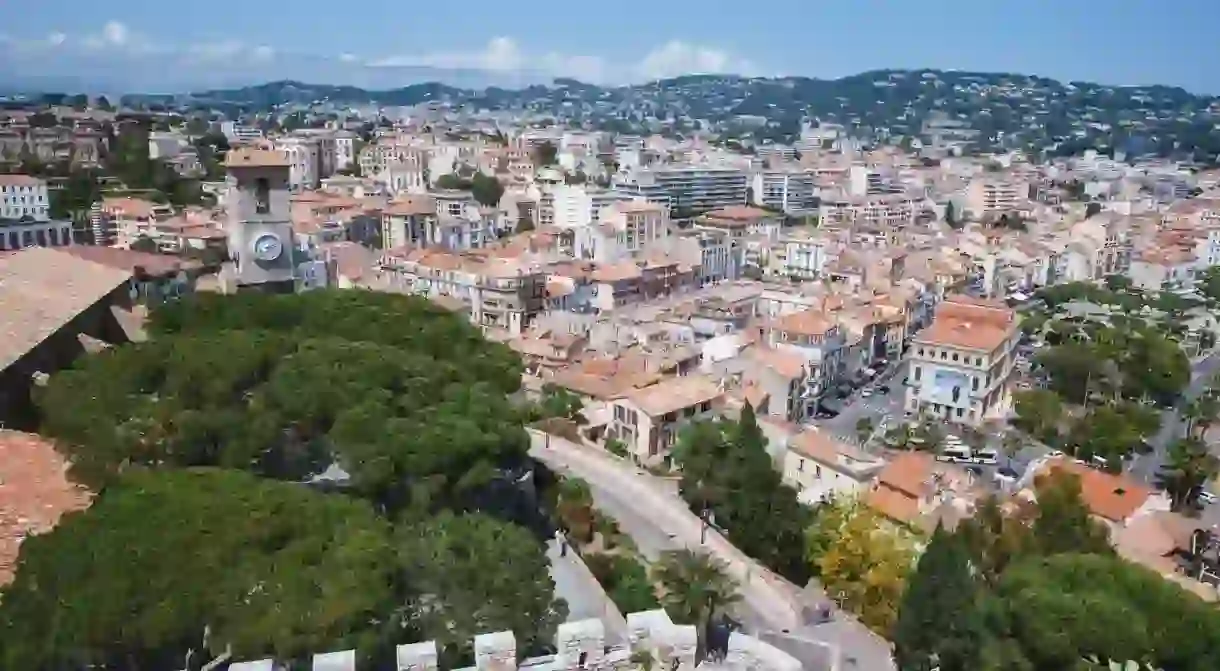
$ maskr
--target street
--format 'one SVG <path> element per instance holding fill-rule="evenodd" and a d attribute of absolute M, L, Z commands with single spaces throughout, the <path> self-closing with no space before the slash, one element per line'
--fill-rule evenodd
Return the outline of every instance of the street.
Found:
<path fill-rule="evenodd" d="M 894 668 L 889 643 L 846 616 L 836 613 L 835 621 L 822 625 L 806 625 L 802 615 L 810 600 L 803 591 L 752 560 L 714 530 L 709 529 L 701 545 L 702 521 L 687 509 L 686 504 L 652 476 L 606 454 L 568 442 L 560 438 L 531 432 L 533 444 L 530 454 L 558 472 L 574 474 L 589 483 L 597 508 L 617 521 L 624 533 L 632 536 L 644 557 L 655 558 L 668 549 L 701 548 L 726 563 L 728 572 L 738 581 L 742 599 L 733 615 L 741 622 L 746 633 L 764 638 L 799 659 L 811 671 L 825 668 L 828 648 L 844 662 L 836 668 L 884 671 Z"/>
<path fill-rule="evenodd" d="M 903 407 L 906 387 L 902 384 L 906 376 L 907 362 L 903 359 L 893 364 L 879 375 L 877 384 L 867 385 L 874 390 L 868 398 L 864 398 L 859 389 L 844 401 L 844 405 L 837 416 L 830 418 L 813 420 L 812 424 L 849 444 L 860 444 L 856 428 L 857 422 L 862 418 L 869 418 L 875 426 L 888 416 L 890 427 L 904 416 Z M 882 394 L 875 388 L 882 385 L 888 386 L 888 393 Z"/>
<path fill-rule="evenodd" d="M 1128 475 L 1138 481 L 1151 485 L 1155 485 L 1157 475 L 1166 461 L 1168 446 L 1176 439 L 1181 436 L 1182 424 L 1180 408 L 1187 401 L 1195 399 L 1206 389 L 1212 378 L 1220 369 L 1220 354 L 1213 353 L 1192 365 L 1192 379 L 1180 402 L 1172 409 L 1163 411 L 1161 430 L 1148 442 L 1152 449 L 1150 453 L 1136 456 L 1128 466 Z"/>

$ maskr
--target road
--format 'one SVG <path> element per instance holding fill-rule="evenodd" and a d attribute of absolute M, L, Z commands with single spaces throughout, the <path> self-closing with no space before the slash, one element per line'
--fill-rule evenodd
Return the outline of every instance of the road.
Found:
<path fill-rule="evenodd" d="M 597 450 L 576 445 L 560 438 L 531 432 L 533 444 L 530 454 L 558 472 L 574 474 L 589 483 L 597 508 L 616 520 L 623 531 L 632 537 L 645 557 L 654 558 L 668 549 L 701 548 L 726 563 L 728 572 L 739 581 L 742 599 L 735 614 L 746 632 L 765 639 L 801 660 L 810 671 L 826 670 L 828 654 L 840 658 L 836 668 L 884 671 L 894 668 L 889 644 L 850 618 L 838 614 L 835 622 L 813 626 L 803 623 L 801 614 L 811 600 L 802 590 L 753 561 L 711 528 L 701 544 L 702 521 L 688 510 L 684 502 L 652 476 Z"/>
<path fill-rule="evenodd" d="M 555 595 L 567 601 L 569 613 L 566 622 L 572 622 L 595 618 L 603 621 L 606 626 L 607 644 L 618 644 L 627 641 L 626 621 L 606 595 L 603 589 L 575 552 L 569 548 L 567 552 L 562 554 L 556 541 L 552 540 L 547 543 L 547 556 L 550 563 L 550 574 L 555 584 Z"/>
<path fill-rule="evenodd" d="M 907 362 L 904 358 L 883 371 L 879 377 L 879 383 L 888 386 L 890 390 L 887 394 L 874 393 L 868 398 L 863 398 L 858 391 L 845 401 L 843 407 L 838 415 L 832 418 L 814 420 L 813 424 L 822 430 L 831 433 L 844 442 L 851 444 L 859 444 L 856 425 L 860 418 L 869 418 L 875 426 L 880 422 L 882 417 L 890 417 L 890 427 L 898 420 L 904 417 L 904 405 L 905 389 L 903 382 L 906 375 Z"/>
<path fill-rule="evenodd" d="M 1163 411 L 1161 428 L 1157 434 L 1148 442 L 1153 449 L 1149 454 L 1137 456 L 1128 467 L 1128 475 L 1135 479 L 1148 484 L 1155 484 L 1157 474 L 1165 463 L 1169 444 L 1182 435 L 1183 427 L 1181 408 L 1183 404 L 1198 397 L 1207 387 L 1212 378 L 1220 369 L 1220 353 L 1213 353 L 1192 365 L 1192 379 L 1181 400 L 1172 409 Z"/>

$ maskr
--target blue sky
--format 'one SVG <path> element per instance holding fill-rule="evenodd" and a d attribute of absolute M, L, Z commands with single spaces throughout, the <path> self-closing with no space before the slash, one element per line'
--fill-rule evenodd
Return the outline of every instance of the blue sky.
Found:
<path fill-rule="evenodd" d="M 540 3 L 470 0 L 455 2 L 412 2 L 405 0 L 258 2 L 227 0 L 169 3 L 159 0 L 11 0 L 0 4 L 0 48 L 8 57 L 3 64 L 29 75 L 68 75 L 76 67 L 92 76 L 143 76 L 166 82 L 285 74 L 317 82 L 311 75 L 338 77 L 345 68 L 464 68 L 509 74 L 521 71 L 607 82 L 635 81 L 690 72 L 729 71 L 763 75 L 786 74 L 832 77 L 883 67 L 929 67 L 1020 72 L 1117 84 L 1171 83 L 1204 92 L 1220 92 L 1220 41 L 1211 34 L 1220 19 L 1220 0 L 974 0 L 775 0 L 765 3 L 694 0 Z"/>

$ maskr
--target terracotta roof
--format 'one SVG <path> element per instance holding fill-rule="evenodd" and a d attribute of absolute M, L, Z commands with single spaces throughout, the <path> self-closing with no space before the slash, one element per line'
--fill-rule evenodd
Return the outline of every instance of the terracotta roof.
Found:
<path fill-rule="evenodd" d="M 1017 327 L 1016 312 L 1002 305 L 976 299 L 956 296 L 948 298 L 937 307 L 932 324 L 913 339 L 918 343 L 992 352 L 1010 337 Z"/>
<path fill-rule="evenodd" d="M 290 161 L 285 153 L 277 150 L 253 147 L 238 147 L 228 152 L 226 156 L 226 166 L 230 168 L 235 167 L 289 167 Z"/>
<path fill-rule="evenodd" d="M 733 205 L 708 212 L 705 216 L 710 219 L 714 219 L 721 220 L 725 222 L 735 222 L 742 226 L 773 216 L 770 212 L 754 207 L 738 205 Z"/>
<path fill-rule="evenodd" d="M 656 417 L 694 406 L 701 403 L 712 401 L 723 395 L 719 386 L 708 378 L 701 376 L 689 376 L 685 377 L 667 378 L 656 384 L 630 392 L 626 397 L 649 416 Z"/>
<path fill-rule="evenodd" d="M 759 345 L 753 347 L 749 350 L 751 356 L 759 363 L 783 377 L 790 380 L 804 378 L 806 360 L 795 352 L 779 350 Z"/>
<path fill-rule="evenodd" d="M 7 368 L 65 325 L 70 320 L 131 280 L 132 273 L 84 260 L 70 253 L 48 248 L 32 247 L 0 259 L 0 333 L 0 369 Z"/>
<path fill-rule="evenodd" d="M 67 463 L 49 441 L 37 435 L 0 429 L 0 587 L 12 579 L 18 557 L 20 544 L 26 536 L 45 532 L 53 528 L 63 514 L 88 507 L 92 495 L 86 490 L 69 482 L 66 477 Z"/>
<path fill-rule="evenodd" d="M 1093 514 L 1114 522 L 1122 522 L 1135 513 L 1152 495 L 1151 489 L 1125 477 L 1100 471 L 1066 458 L 1058 458 L 1047 462 L 1044 472 L 1061 469 L 1077 475 L 1080 479 L 1082 498 Z"/>
<path fill-rule="evenodd" d="M 782 316 L 775 322 L 775 326 L 778 330 L 801 335 L 818 336 L 826 334 L 835 324 L 821 312 L 812 310 L 800 311 Z"/>
<path fill-rule="evenodd" d="M 391 201 L 385 206 L 384 214 L 399 216 L 417 216 L 436 215 L 436 206 L 435 201 L 432 197 L 423 195 L 399 197 Z"/>
<path fill-rule="evenodd" d="M 864 498 L 865 504 L 887 517 L 896 521 L 908 524 L 916 522 L 921 514 L 920 504 L 918 499 L 903 492 L 886 487 L 877 487 L 866 494 Z"/>
<path fill-rule="evenodd" d="M 838 440 L 831 436 L 815 429 L 807 429 L 801 431 L 792 437 L 789 443 L 790 448 L 801 455 L 838 470 L 842 469 L 844 465 L 843 460 L 879 465 L 881 460 L 853 446 Z"/>
<path fill-rule="evenodd" d="M 201 267 L 201 263 L 175 256 L 109 247 L 86 245 L 71 245 L 55 249 L 81 259 L 112 268 L 134 273 L 137 267 L 150 276 L 167 276 L 185 269 L 196 269 Z"/>
<path fill-rule="evenodd" d="M 44 181 L 35 177 L 23 174 L 0 174 L 0 185 L 13 186 L 34 186 L 45 185 Z"/>
<path fill-rule="evenodd" d="M 931 487 L 930 482 L 936 463 L 934 457 L 930 454 L 922 452 L 903 452 L 891 459 L 878 476 L 878 484 L 904 493 L 913 497 L 921 497 L 930 493 Z"/>

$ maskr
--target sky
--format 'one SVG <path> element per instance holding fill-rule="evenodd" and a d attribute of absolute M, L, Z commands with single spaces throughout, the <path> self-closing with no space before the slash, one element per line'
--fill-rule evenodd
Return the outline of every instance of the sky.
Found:
<path fill-rule="evenodd" d="M 1170 84 L 1205 93 L 1220 93 L 1220 42 L 1212 33 L 1220 18 L 1218 0 L 773 0 L 763 3 L 693 0 L 538 3 L 473 0 L 454 2 L 412 2 L 404 0 L 257 2 L 230 0 L 167 3 L 162 0 L 8 0 L 0 3 L 0 72 L 19 79 L 73 78 L 115 86 L 167 88 L 257 82 L 262 78 L 294 78 L 309 82 L 404 85 L 439 70 L 485 73 L 490 80 L 512 84 L 564 75 L 598 83 L 629 83 L 682 74 L 729 72 L 750 75 L 797 75 L 832 78 L 880 68 L 930 68 L 1015 72 L 1112 84 Z"/>

